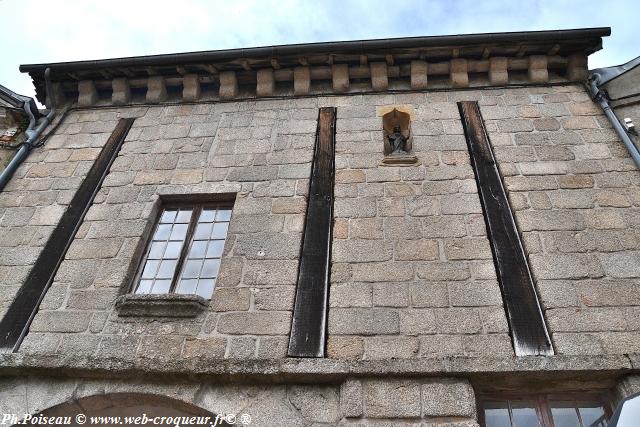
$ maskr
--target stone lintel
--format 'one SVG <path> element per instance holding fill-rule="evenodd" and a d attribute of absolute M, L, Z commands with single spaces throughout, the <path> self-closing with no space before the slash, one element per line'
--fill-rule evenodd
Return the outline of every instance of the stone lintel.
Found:
<path fill-rule="evenodd" d="M 256 93 L 258 97 L 271 96 L 274 94 L 275 86 L 274 71 L 270 67 L 265 69 L 259 69 L 257 72 L 257 80 Z"/>
<path fill-rule="evenodd" d="M 310 86 L 311 82 L 310 73 L 310 68 L 307 66 L 303 66 L 299 67 L 294 67 L 294 95 L 306 95 L 310 93 Z"/>
<path fill-rule="evenodd" d="M 428 65 L 426 61 L 415 60 L 411 61 L 410 70 L 410 78 L 411 88 L 415 90 L 427 89 L 428 77 Z"/>
<path fill-rule="evenodd" d="M 167 94 L 166 83 L 164 77 L 160 76 L 150 76 L 147 81 L 147 85 L 146 102 L 161 102 L 167 100 Z"/>
<path fill-rule="evenodd" d="M 567 78 L 571 81 L 584 81 L 588 78 L 587 56 L 583 54 L 573 54 L 568 57 L 567 72 Z"/>
<path fill-rule="evenodd" d="M 193 376 L 196 372 L 199 376 L 220 378 L 230 382 L 236 381 L 245 382 L 250 377 L 264 381 L 281 381 L 338 383 L 349 377 L 405 376 L 411 377 L 448 376 L 464 377 L 497 384 L 505 381 L 511 384 L 525 381 L 533 375 L 540 380 L 562 383 L 568 381 L 597 381 L 604 387 L 613 387 L 617 378 L 624 374 L 640 373 L 640 366 L 624 355 L 558 355 L 542 357 L 507 357 L 499 358 L 467 357 L 451 357 L 354 361 L 350 360 L 324 359 L 253 359 L 249 360 L 223 359 L 205 356 L 195 359 L 174 359 L 158 364 L 156 360 L 141 358 L 133 360 L 126 356 L 105 358 L 70 354 L 41 355 L 18 353 L 0 353 L 0 375 L 24 376 L 39 372 L 55 373 L 75 378 L 86 376 L 109 378 L 129 378 L 133 375 L 156 378 L 160 375 Z"/>
<path fill-rule="evenodd" d="M 129 82 L 127 78 L 114 78 L 112 81 L 112 102 L 115 104 L 128 104 L 131 100 L 131 94 Z"/>
<path fill-rule="evenodd" d="M 183 78 L 183 101 L 196 101 L 200 99 L 201 93 L 200 77 L 197 74 L 186 74 Z"/>
<path fill-rule="evenodd" d="M 508 84 L 508 61 L 506 57 L 493 57 L 489 59 L 489 80 L 492 85 L 504 85 Z"/>
<path fill-rule="evenodd" d="M 195 317 L 206 309 L 209 305 L 207 301 L 201 297 L 196 295 L 164 294 L 126 294 L 117 299 L 116 306 L 119 316 L 130 317 L 177 317 L 181 318 L 190 317 Z"/>
<path fill-rule="evenodd" d="M 219 94 L 220 98 L 225 99 L 232 99 L 236 97 L 238 93 L 238 84 L 237 77 L 235 71 L 222 71 L 219 75 L 220 83 Z"/>
<path fill-rule="evenodd" d="M 468 70 L 468 65 L 466 59 L 459 58 L 451 59 L 450 66 L 450 80 L 453 87 L 457 88 L 466 87 L 469 85 Z"/>
<path fill-rule="evenodd" d="M 91 80 L 82 80 L 78 82 L 78 106 L 83 107 L 92 105 L 96 103 L 98 99 L 97 91 L 94 82 Z"/>
<path fill-rule="evenodd" d="M 372 89 L 375 91 L 383 91 L 388 89 L 388 74 L 387 63 L 383 62 L 370 62 L 370 68 Z"/>
<path fill-rule="evenodd" d="M 546 83 L 549 81 L 548 68 L 548 59 L 546 55 L 533 55 L 529 57 L 528 78 L 533 83 Z"/>
<path fill-rule="evenodd" d="M 349 91 L 350 82 L 349 84 L 349 69 L 347 64 L 332 64 L 332 75 L 333 87 L 334 91 L 340 93 Z"/>

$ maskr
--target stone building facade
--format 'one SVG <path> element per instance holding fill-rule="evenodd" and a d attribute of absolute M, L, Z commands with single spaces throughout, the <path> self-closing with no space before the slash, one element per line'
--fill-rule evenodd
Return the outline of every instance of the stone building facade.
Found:
<path fill-rule="evenodd" d="M 607 29 L 402 39 L 393 41 L 291 46 L 125 60 L 24 66 L 33 78 L 40 97 L 60 109 L 43 146 L 32 151 L 0 195 L 0 310 L 4 324 L 15 317 L 16 303 L 46 260 L 61 258 L 21 336 L 0 355 L 0 412 L 51 416 L 151 414 L 250 414 L 252 425 L 457 426 L 491 425 L 503 416 L 544 418 L 576 407 L 586 426 L 588 408 L 608 414 L 618 399 L 640 390 L 640 175 L 613 129 L 585 87 L 587 55 L 598 49 Z M 459 104 L 476 100 L 503 184 L 531 274 L 551 349 L 540 355 L 523 354 L 514 343 L 514 329 L 505 300 L 511 284 L 500 278 L 487 213 Z M 288 351 L 294 318 L 304 235 L 309 215 L 307 208 L 319 130 L 319 108 L 335 107 L 333 195 L 329 290 L 327 297 L 324 357 L 300 358 Z M 177 205 L 189 210 L 203 202 L 232 211 L 212 298 L 140 291 L 165 212 Z M 66 247 L 51 252 L 50 237 L 56 234 L 123 119 L 133 119 L 120 148 Z M 385 164 L 383 115 L 394 108 L 410 116 L 411 163 Z M 55 93 L 44 94 L 43 69 L 50 68 Z"/>

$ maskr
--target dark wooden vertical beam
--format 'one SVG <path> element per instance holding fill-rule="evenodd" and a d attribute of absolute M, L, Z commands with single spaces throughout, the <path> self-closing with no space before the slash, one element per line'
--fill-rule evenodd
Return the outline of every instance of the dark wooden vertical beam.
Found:
<path fill-rule="evenodd" d="M 459 111 L 461 115 L 466 139 L 477 183 L 494 260 L 516 355 L 552 355 L 553 350 L 521 239 L 496 162 L 490 141 L 477 102 L 471 101 L 458 102 Z"/>
<path fill-rule="evenodd" d="M 60 265 L 100 187 L 119 151 L 135 119 L 121 119 L 95 161 L 49 238 L 27 277 L 5 315 L 0 322 L 0 352 L 6 352 L 17 351 L 38 309 L 41 302 L 54 279 Z"/>
<path fill-rule="evenodd" d="M 336 109 L 331 107 L 320 108 L 310 183 L 307 209 L 299 267 L 295 302 L 288 353 L 292 357 L 325 357 L 326 326 L 330 265 L 333 212 L 334 162 Z"/>

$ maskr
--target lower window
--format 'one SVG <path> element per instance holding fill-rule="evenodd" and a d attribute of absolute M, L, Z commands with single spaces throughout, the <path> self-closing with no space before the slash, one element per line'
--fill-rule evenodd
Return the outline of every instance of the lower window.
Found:
<path fill-rule="evenodd" d="M 602 395 L 575 395 L 567 394 L 549 395 L 509 396 L 486 396 L 481 398 L 482 418 L 481 422 L 484 427 L 606 427 L 611 414 L 610 407 Z"/>
<path fill-rule="evenodd" d="M 163 294 L 167 293 L 188 294 L 197 294 L 209 300 L 212 296 L 218 274 L 231 214 L 232 205 L 228 203 L 200 203 L 163 206 L 146 250 L 144 258 L 137 276 L 134 292 L 138 294 Z"/>

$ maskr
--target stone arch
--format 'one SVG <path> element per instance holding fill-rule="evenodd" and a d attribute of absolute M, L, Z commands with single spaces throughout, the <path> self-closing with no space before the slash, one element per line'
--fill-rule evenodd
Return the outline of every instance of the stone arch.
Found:
<path fill-rule="evenodd" d="M 76 422 L 76 416 L 81 413 L 88 418 L 93 416 L 112 417 L 142 417 L 144 413 L 147 418 L 162 417 L 198 417 L 200 422 L 192 425 L 211 426 L 216 418 L 216 414 L 194 405 L 180 400 L 160 395 L 141 393 L 124 393 L 99 394 L 70 400 L 41 411 L 33 416 L 52 417 L 71 417 L 71 426 L 78 426 L 91 425 L 88 419 L 84 424 Z M 141 422 L 126 423 L 124 419 L 120 422 L 111 424 L 107 423 L 100 423 L 104 426 L 128 426 L 140 425 Z M 219 417 L 217 426 L 231 426 Z M 160 425 L 176 425 L 166 422 Z M 180 425 L 187 424 L 181 421 Z"/>

